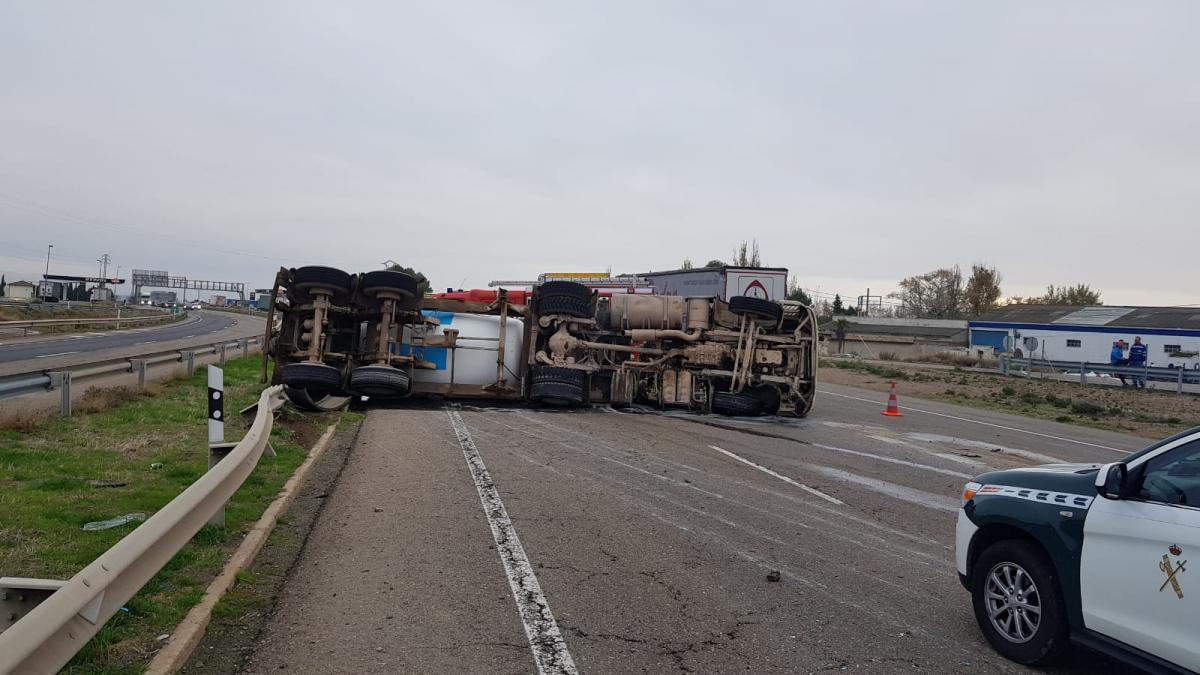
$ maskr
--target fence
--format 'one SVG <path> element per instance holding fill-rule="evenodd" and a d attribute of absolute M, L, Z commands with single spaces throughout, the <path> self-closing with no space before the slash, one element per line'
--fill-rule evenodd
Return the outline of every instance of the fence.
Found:
<path fill-rule="evenodd" d="M 188 376 L 194 373 L 197 356 L 216 354 L 220 365 L 224 363 L 230 349 L 241 350 L 241 356 L 248 356 L 252 345 L 260 345 L 264 338 L 256 336 L 232 341 L 226 341 L 192 349 L 163 352 L 154 352 L 141 355 L 91 363 L 68 369 L 0 377 L 0 399 L 56 390 L 61 390 L 61 413 L 65 416 L 71 416 L 72 384 L 79 381 L 118 373 L 137 373 L 139 387 L 145 386 L 148 368 L 157 365 L 171 363 L 181 363 L 186 365 Z"/>
<path fill-rule="evenodd" d="M 283 404 L 282 386 L 265 389 L 259 398 L 255 419 L 245 436 L 221 461 L 141 525 L 68 581 L 0 577 L 0 673 L 54 673 L 70 660 L 136 592 L 152 578 L 221 508 L 251 474 L 268 443 L 275 411 Z"/>
<path fill-rule="evenodd" d="M 1000 359 L 1001 373 L 1008 375 L 1025 373 L 1031 375 L 1038 370 L 1066 374 L 1079 373 L 1079 384 L 1087 384 L 1087 375 L 1092 374 L 1105 374 L 1175 384 L 1177 393 L 1185 393 L 1184 384 L 1200 384 L 1200 370 L 1193 369 L 1140 366 L 1115 366 L 1105 363 L 1058 361 L 1028 357 L 1021 359 L 1003 355 Z"/>

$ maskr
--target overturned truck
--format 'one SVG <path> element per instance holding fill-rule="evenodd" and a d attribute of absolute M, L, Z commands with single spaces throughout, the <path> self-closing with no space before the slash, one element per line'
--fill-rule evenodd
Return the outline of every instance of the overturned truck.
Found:
<path fill-rule="evenodd" d="M 547 406 L 611 405 L 619 408 L 637 404 L 727 415 L 807 415 L 814 402 L 817 360 L 817 325 L 812 309 L 798 302 L 777 302 L 758 297 L 685 297 L 672 295 L 601 293 L 573 281 L 548 281 L 534 286 L 532 292 L 480 291 L 448 297 L 421 296 L 416 278 L 397 271 L 373 271 L 355 275 L 324 266 L 279 270 L 268 316 L 269 346 L 264 353 L 263 374 L 266 378 L 268 357 L 274 361 L 273 382 L 284 385 L 289 398 L 302 408 L 323 409 L 342 405 L 353 396 L 367 401 L 390 400 L 417 395 L 520 400 Z"/>

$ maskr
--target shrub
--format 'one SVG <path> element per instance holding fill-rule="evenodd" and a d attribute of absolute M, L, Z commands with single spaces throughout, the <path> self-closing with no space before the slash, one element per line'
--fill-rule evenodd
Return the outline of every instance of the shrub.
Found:
<path fill-rule="evenodd" d="M 1105 412 L 1105 408 L 1101 406 L 1085 401 L 1073 402 L 1070 407 L 1071 412 L 1078 414 L 1093 416 L 1097 416 Z"/>
<path fill-rule="evenodd" d="M 1069 408 L 1072 404 L 1072 399 L 1068 398 L 1060 398 L 1056 397 L 1051 402 L 1054 407 L 1061 408 Z"/>
<path fill-rule="evenodd" d="M 1038 405 L 1043 402 L 1043 398 L 1041 395 L 1031 392 L 1025 392 L 1020 395 L 1019 399 L 1023 402 L 1032 405 Z"/>
<path fill-rule="evenodd" d="M 1016 391 L 1013 387 L 1006 386 L 1001 389 L 1001 394 L 1004 396 L 1012 396 L 1016 394 Z"/>
<path fill-rule="evenodd" d="M 1070 422 L 1072 418 L 1067 415 L 1059 415 L 1054 419 L 1058 422 Z"/>
<path fill-rule="evenodd" d="M 900 359 L 897 353 L 893 351 L 880 351 L 879 356 L 880 360 L 889 361 L 896 361 Z"/>

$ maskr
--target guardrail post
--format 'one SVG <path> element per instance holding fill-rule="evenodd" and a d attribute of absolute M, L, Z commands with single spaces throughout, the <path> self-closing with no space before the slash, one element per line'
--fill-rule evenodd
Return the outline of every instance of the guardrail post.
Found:
<path fill-rule="evenodd" d="M 195 351 L 186 351 L 181 353 L 186 364 L 186 373 L 189 377 L 195 374 Z"/>
<path fill-rule="evenodd" d="M 242 357 L 245 358 L 249 356 L 249 338 L 244 338 L 240 340 L 240 344 L 242 352 Z"/>
<path fill-rule="evenodd" d="M 1085 360 L 1085 362 L 1081 362 L 1080 367 L 1080 385 L 1086 385 L 1086 368 L 1087 364 Z"/>
<path fill-rule="evenodd" d="M 137 373 L 139 389 L 144 389 L 146 384 L 147 362 L 145 359 L 130 359 L 131 370 Z"/>
<path fill-rule="evenodd" d="M 224 437 L 224 403 L 223 370 L 217 366 L 209 365 L 207 369 L 207 379 L 208 387 L 207 391 L 208 425 L 209 469 L 211 469 L 227 456 L 237 444 L 233 443 L 226 443 Z M 225 523 L 225 510 L 224 505 L 208 520 L 208 524 L 224 527 Z"/>
<path fill-rule="evenodd" d="M 1182 366 L 1178 369 L 1177 380 L 1177 394 L 1184 394 L 1183 386 L 1184 380 L 1184 369 Z"/>
<path fill-rule="evenodd" d="M 223 342 L 217 346 L 218 350 L 218 361 L 219 365 L 224 365 L 226 361 L 226 344 Z"/>
<path fill-rule="evenodd" d="M 55 373 L 51 373 L 52 382 L 52 386 L 56 385 L 60 388 L 61 396 L 61 406 L 60 411 L 62 416 L 69 418 L 72 414 L 71 387 L 71 371 L 62 371 Z"/>

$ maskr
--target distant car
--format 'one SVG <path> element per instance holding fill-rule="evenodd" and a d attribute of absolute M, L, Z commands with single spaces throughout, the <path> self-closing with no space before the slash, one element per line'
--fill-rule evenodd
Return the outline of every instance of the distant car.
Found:
<path fill-rule="evenodd" d="M 1005 657 L 1030 666 L 1047 662 L 1063 652 L 1072 641 L 1152 672 L 1200 672 L 1200 575 L 1187 574 L 1189 558 L 1200 553 L 1200 431 L 1198 427 L 1158 442 L 1113 464 L 1063 464 L 990 472 L 966 484 L 956 533 L 956 563 L 961 582 L 972 594 L 975 618 L 989 643 Z"/>
<path fill-rule="evenodd" d="M 200 310 L 202 306 L 200 303 L 194 303 L 189 306 L 189 309 L 196 310 Z"/>

